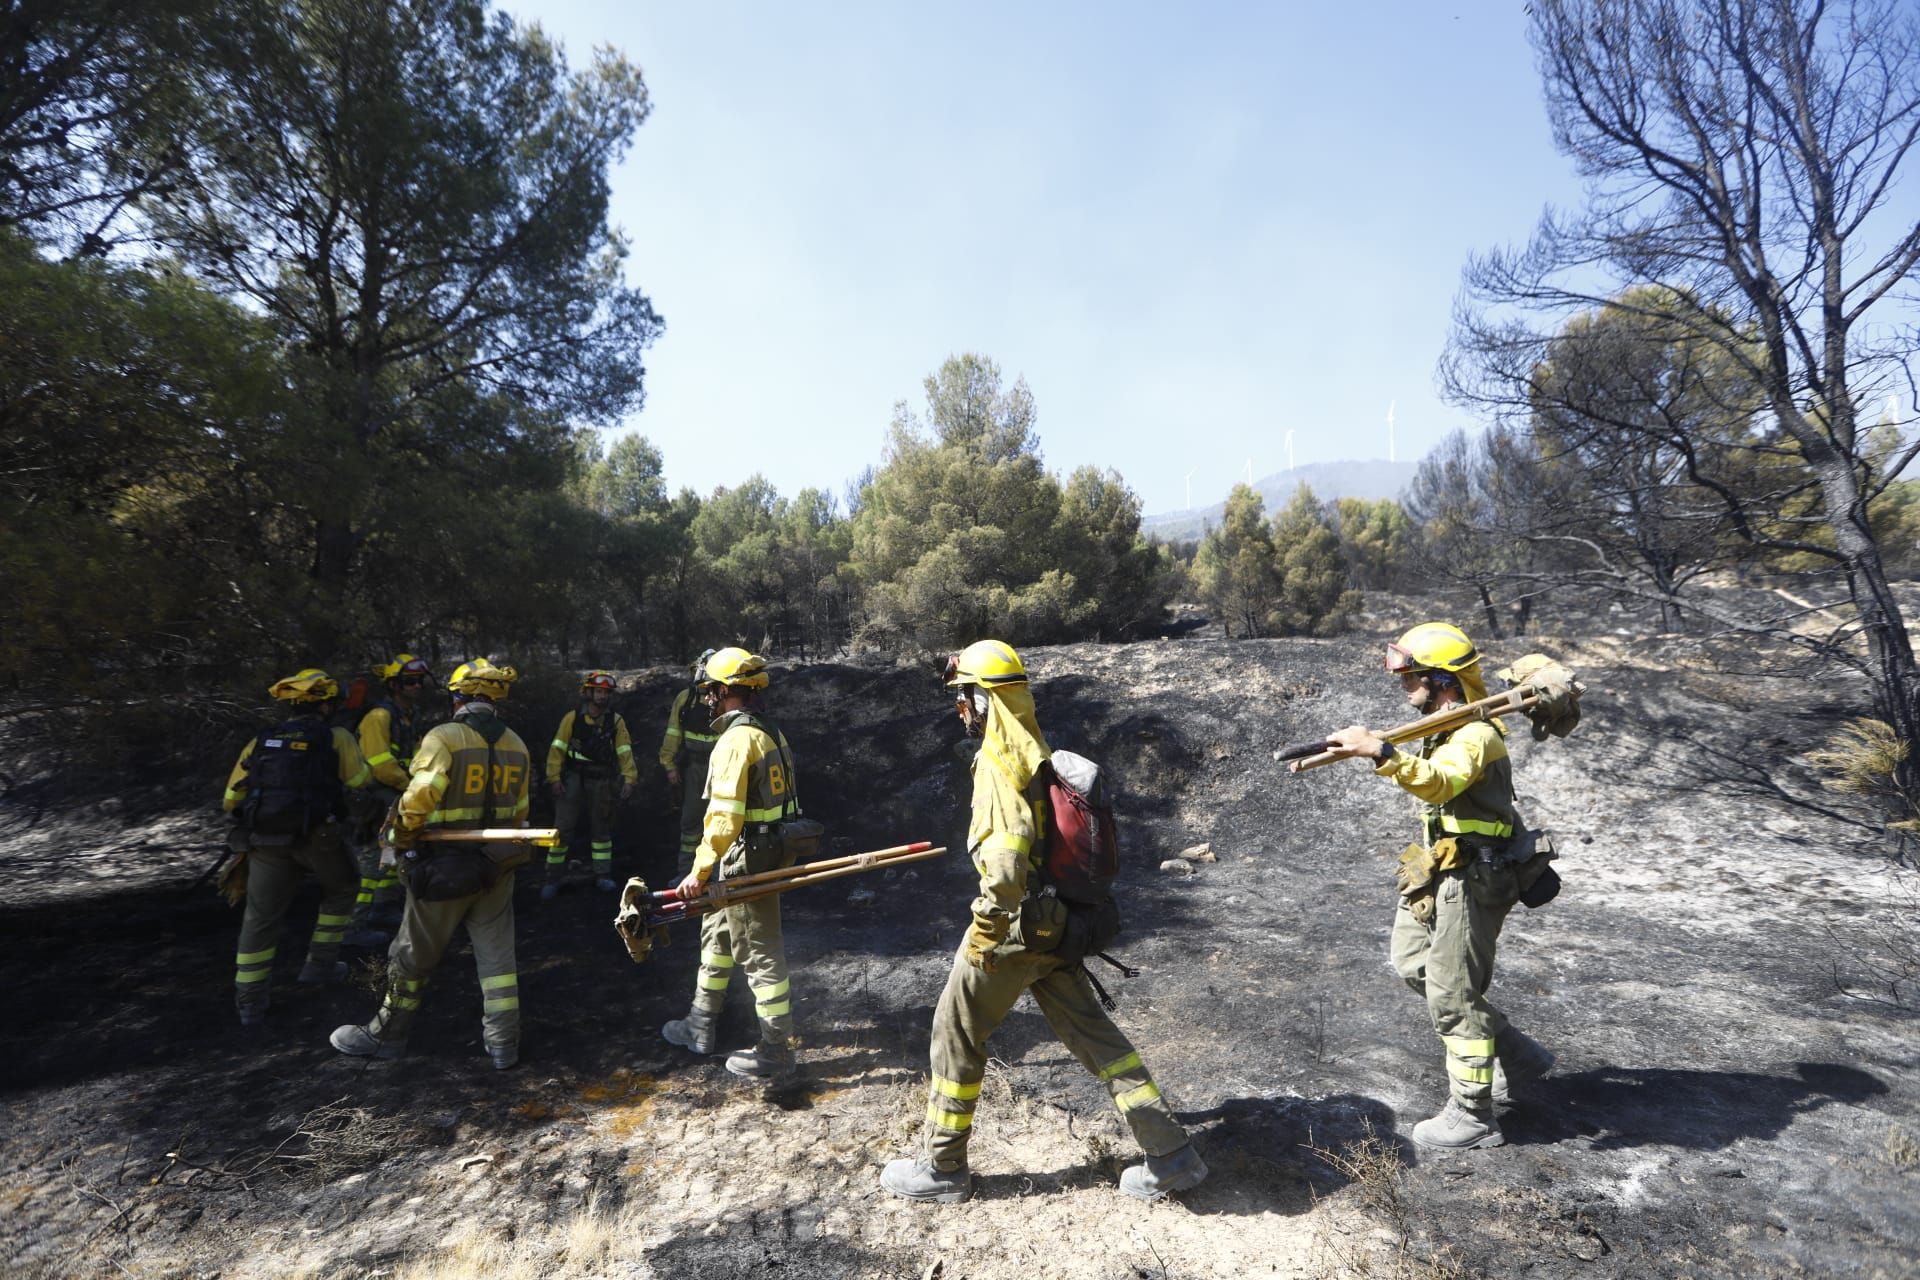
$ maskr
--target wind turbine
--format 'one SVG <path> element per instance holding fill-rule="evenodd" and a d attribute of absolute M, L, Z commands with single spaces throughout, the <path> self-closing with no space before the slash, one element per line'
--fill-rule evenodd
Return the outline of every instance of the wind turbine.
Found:
<path fill-rule="evenodd" d="M 1388 428 L 1389 444 L 1389 463 L 1395 462 L 1395 438 L 1394 434 L 1395 412 L 1398 400 L 1392 400 L 1390 404 L 1386 420 Z"/>
<path fill-rule="evenodd" d="M 1287 457 L 1287 463 L 1289 474 L 1294 470 L 1294 460 L 1293 445 L 1294 429 L 1287 429 L 1284 434 L 1284 441 Z"/>
<path fill-rule="evenodd" d="M 1250 456 L 1246 459 L 1245 468 L 1245 472 L 1247 479 L 1247 484 L 1249 488 L 1253 487 L 1253 470 Z"/>
<path fill-rule="evenodd" d="M 1191 478 L 1195 471 L 1191 470 L 1185 475 L 1185 492 L 1186 498 L 1185 505 L 1185 509 L 1192 510 L 1191 491 Z"/>

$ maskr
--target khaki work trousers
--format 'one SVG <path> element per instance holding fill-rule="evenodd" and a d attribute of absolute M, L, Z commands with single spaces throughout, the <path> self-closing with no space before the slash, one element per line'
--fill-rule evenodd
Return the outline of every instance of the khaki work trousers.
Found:
<path fill-rule="evenodd" d="M 707 807 L 705 792 L 710 761 L 710 751 L 696 752 L 689 750 L 682 768 L 682 792 L 678 834 L 678 856 L 676 864 L 676 882 L 691 871 L 692 863 L 704 832 L 704 819 Z"/>
<path fill-rule="evenodd" d="M 692 1007 L 717 1018 L 723 1008 L 731 976 L 737 968 L 744 974 L 755 1004 L 760 1044 L 783 1054 L 795 1046 L 789 974 L 784 949 L 779 895 L 775 895 L 708 914 L 702 920 L 700 962 Z M 782 848 L 776 836 L 756 836 L 737 842 L 720 863 L 719 876 L 748 874 L 777 868 L 782 862 Z"/>
<path fill-rule="evenodd" d="M 461 898 L 431 902 L 420 901 L 409 889 L 402 923 L 388 954 L 388 988 L 383 1002 L 368 1031 L 381 1041 L 405 1041 L 415 1020 L 428 979 L 441 962 L 457 928 L 464 923 L 471 942 L 483 999 L 483 1038 L 488 1050 L 518 1047 L 521 1027 L 515 944 L 513 900 L 514 874 L 508 870 L 491 889 Z"/>
<path fill-rule="evenodd" d="M 359 875 L 336 824 L 328 824 L 289 845 L 253 847 L 247 856 L 247 883 L 245 907 L 236 953 L 236 1004 L 239 1009 L 264 1011 L 270 1003 L 270 980 L 284 914 L 309 872 L 320 878 L 322 895 L 306 963 L 330 968 L 336 958 L 351 912 Z"/>
<path fill-rule="evenodd" d="M 351 802 L 354 826 L 352 849 L 360 874 L 359 888 L 353 908 L 353 926 L 366 926 L 369 911 L 376 902 L 392 902 L 402 897 L 397 869 L 380 867 L 380 842 L 387 815 L 401 793 L 382 784 L 371 784 L 355 794 Z"/>
<path fill-rule="evenodd" d="M 973 1117 L 988 1058 L 987 1039 L 1028 991 L 1058 1038 L 1087 1070 L 1103 1081 L 1139 1146 L 1150 1156 L 1166 1155 L 1187 1144 L 1188 1136 L 1175 1119 L 1133 1045 L 1098 1002 L 1080 965 L 1062 965 L 1055 956 L 1020 951 L 999 960 L 993 973 L 984 972 L 967 962 L 963 941 L 935 1011 L 930 1052 L 932 1078 L 923 1137 L 924 1154 L 938 1170 L 964 1169 Z"/>
<path fill-rule="evenodd" d="M 1419 923 L 1403 900 L 1397 909 L 1390 941 L 1391 963 L 1410 988 L 1426 1000 L 1433 1028 L 1443 1042 L 1452 1096 L 1461 1106 L 1480 1115 L 1491 1110 L 1495 1038 L 1508 1026 L 1507 1016 L 1485 998 L 1493 976 L 1497 939 L 1509 912 L 1519 897 L 1513 869 L 1477 860 L 1462 868 L 1440 874 L 1435 891 L 1435 912 L 1430 924 Z"/>
<path fill-rule="evenodd" d="M 597 877 L 611 878 L 616 793 L 622 782 L 618 775 L 590 776 L 577 769 L 570 769 L 564 774 L 562 795 L 556 801 L 556 824 L 559 833 L 558 843 L 547 852 L 547 879 L 557 879 L 566 863 L 571 842 L 583 815 L 587 821 L 593 868 Z"/>

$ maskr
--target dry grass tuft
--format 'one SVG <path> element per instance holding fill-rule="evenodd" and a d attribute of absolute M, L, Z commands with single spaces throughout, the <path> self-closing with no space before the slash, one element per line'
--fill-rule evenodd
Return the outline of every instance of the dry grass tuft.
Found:
<path fill-rule="evenodd" d="M 470 1280 L 474 1277 L 501 1280 L 569 1280 L 629 1273 L 621 1265 L 630 1262 L 644 1249 L 647 1238 L 644 1205 L 631 1205 L 616 1213 L 604 1212 L 597 1202 L 592 1201 L 566 1221 L 545 1228 L 508 1234 L 498 1229 L 459 1237 L 437 1251 L 407 1260 L 392 1274 L 393 1280 Z"/>
<path fill-rule="evenodd" d="M 1906 744 L 1900 742 L 1892 726 L 1883 720 L 1855 717 L 1830 735 L 1823 747 L 1806 753 L 1808 761 L 1825 775 L 1821 784 L 1831 791 L 1874 798 L 1888 804 L 1904 816 L 1888 824 L 1893 831 L 1920 832 L 1920 798 L 1902 786 L 1897 772 L 1908 756 Z"/>
<path fill-rule="evenodd" d="M 1406 1192 L 1403 1165 L 1397 1146 L 1374 1130 L 1371 1121 L 1363 1121 L 1363 1136 L 1334 1151 L 1313 1144 L 1310 1152 L 1346 1179 L 1360 1217 L 1379 1229 L 1362 1237 L 1344 1230 L 1336 1214 L 1323 1212 L 1315 1244 L 1315 1264 L 1321 1276 L 1343 1280 L 1464 1280 L 1465 1273 L 1444 1246 L 1432 1253 L 1415 1246 L 1415 1204 Z M 1316 1192 L 1316 1207 L 1327 1209 Z"/>
<path fill-rule="evenodd" d="M 1904 1171 L 1920 1168 L 1920 1144 L 1911 1133 L 1896 1124 L 1889 1131 L 1885 1145 L 1885 1155 L 1889 1164 L 1896 1169 Z"/>
<path fill-rule="evenodd" d="M 387 959 L 385 954 L 376 953 L 362 957 L 349 971 L 348 984 L 376 996 L 384 995 L 387 985 Z"/>

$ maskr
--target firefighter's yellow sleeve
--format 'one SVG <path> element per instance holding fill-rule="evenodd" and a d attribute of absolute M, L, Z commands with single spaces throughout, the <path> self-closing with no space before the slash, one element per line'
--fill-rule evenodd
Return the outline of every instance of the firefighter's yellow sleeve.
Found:
<path fill-rule="evenodd" d="M 428 733 L 416 750 L 410 762 L 411 777 L 397 807 L 396 824 L 403 830 L 418 830 L 424 826 L 428 817 L 437 810 L 449 784 L 452 765 L 452 751 L 437 733 Z"/>
<path fill-rule="evenodd" d="M 972 813 L 968 835 L 969 851 L 980 879 L 980 892 L 972 904 L 973 937 L 985 949 L 1005 939 L 1018 915 L 1026 884 L 1030 858 L 1038 832 L 1032 804 L 1002 763 L 985 749 L 974 759 Z"/>
<path fill-rule="evenodd" d="M 546 769 L 546 777 L 549 782 L 560 781 L 563 775 L 564 764 L 568 747 L 573 735 L 576 712 L 570 711 L 563 716 L 547 754 Z"/>
<path fill-rule="evenodd" d="M 633 757 L 633 750 L 629 731 L 624 718 L 615 713 L 608 712 L 614 716 L 615 730 L 615 753 L 619 768 L 624 781 L 630 784 L 638 783 L 638 769 Z"/>
<path fill-rule="evenodd" d="M 353 734 L 345 729 L 337 726 L 332 729 L 331 734 L 337 760 L 340 782 L 350 790 L 365 787 L 373 779 L 373 771 L 368 765 Z"/>
<path fill-rule="evenodd" d="M 230 773 L 222 804 L 223 812 L 232 813 L 244 798 L 246 789 L 247 762 L 256 746 L 257 738 L 249 740 L 240 753 Z"/>
<path fill-rule="evenodd" d="M 1441 804 L 1454 799 L 1479 779 L 1487 763 L 1505 755 L 1505 745 L 1496 729 L 1485 723 L 1474 723 L 1456 731 L 1425 759 L 1399 749 L 1374 771 L 1379 775 L 1389 778 L 1420 800 L 1429 804 Z"/>
<path fill-rule="evenodd" d="M 407 771 L 393 754 L 391 713 L 384 705 L 369 710 L 359 724 L 358 744 L 377 783 L 402 791 L 409 781 Z"/>
<path fill-rule="evenodd" d="M 706 811 L 701 842 L 695 853 L 692 870 L 704 881 L 710 878 L 721 859 L 739 836 L 746 822 L 749 777 L 752 766 L 761 756 L 763 736 L 744 726 L 735 726 L 722 735 L 716 744 L 709 765 Z"/>
<path fill-rule="evenodd" d="M 681 714 L 690 695 L 691 690 L 683 689 L 675 696 L 670 709 L 667 726 L 658 754 L 658 760 L 662 767 L 669 770 L 676 769 L 683 743 L 683 735 L 681 727 Z"/>

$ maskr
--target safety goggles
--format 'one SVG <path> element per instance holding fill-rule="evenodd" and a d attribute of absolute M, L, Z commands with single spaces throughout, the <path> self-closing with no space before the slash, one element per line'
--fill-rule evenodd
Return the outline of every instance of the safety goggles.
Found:
<path fill-rule="evenodd" d="M 1410 651 L 1396 643 L 1390 642 L 1385 646 L 1384 665 L 1388 672 L 1397 675 L 1412 673 L 1423 669 Z"/>
<path fill-rule="evenodd" d="M 396 683 L 403 687 L 421 687 L 427 683 L 427 677 L 423 675 L 404 675 L 397 678 Z"/>

